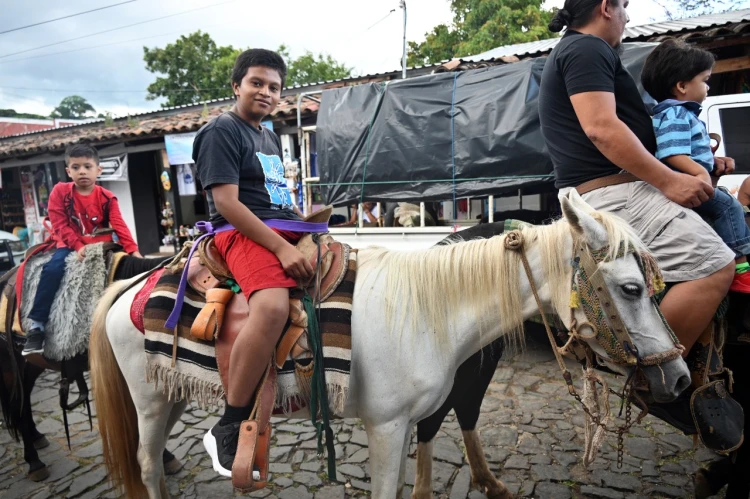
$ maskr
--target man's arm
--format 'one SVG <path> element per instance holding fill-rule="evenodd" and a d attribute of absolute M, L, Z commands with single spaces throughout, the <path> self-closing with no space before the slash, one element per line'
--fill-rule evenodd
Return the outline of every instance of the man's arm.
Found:
<path fill-rule="evenodd" d="M 570 98 L 579 121 L 585 133 L 594 144 L 612 163 L 629 172 L 663 192 L 666 197 L 679 204 L 690 208 L 698 206 L 713 196 L 713 188 L 698 178 L 672 171 L 648 152 L 637 137 L 617 116 L 614 93 L 598 91 L 573 94 Z"/>
<path fill-rule="evenodd" d="M 310 264 L 296 248 L 267 226 L 248 208 L 238 200 L 238 186 L 234 184 L 219 184 L 211 186 L 214 202 L 217 210 L 235 229 L 248 238 L 266 248 L 277 256 L 286 272 L 294 279 L 307 279 L 312 275 L 313 270 Z"/>

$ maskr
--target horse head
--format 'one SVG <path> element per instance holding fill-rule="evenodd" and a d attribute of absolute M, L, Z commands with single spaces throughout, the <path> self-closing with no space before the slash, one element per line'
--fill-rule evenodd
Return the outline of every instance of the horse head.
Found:
<path fill-rule="evenodd" d="M 569 196 L 561 199 L 563 213 L 573 232 L 573 271 L 570 311 L 558 311 L 566 327 L 592 350 L 600 363 L 630 378 L 639 368 L 648 380 L 650 392 L 657 402 L 673 401 L 690 383 L 689 370 L 681 356 L 682 348 L 658 308 L 653 295 L 665 288 L 658 268 L 643 244 L 625 222 L 615 216 L 595 211 L 573 190 Z"/>

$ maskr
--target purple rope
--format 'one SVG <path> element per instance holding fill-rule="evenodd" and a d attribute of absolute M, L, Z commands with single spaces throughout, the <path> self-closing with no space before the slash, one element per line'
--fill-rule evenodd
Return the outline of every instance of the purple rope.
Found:
<path fill-rule="evenodd" d="M 196 222 L 195 227 L 202 234 L 194 241 L 187 258 L 187 262 L 183 270 L 173 309 L 165 324 L 165 328 L 170 330 L 176 327 L 179 319 L 184 301 L 187 283 L 189 264 L 197 247 L 199 242 L 208 236 L 236 229 L 231 224 L 224 224 L 218 227 L 214 227 L 210 222 L 202 222 Z M 269 219 L 263 221 L 268 227 L 280 230 L 284 230 L 296 232 L 314 232 L 321 233 L 328 232 L 328 222 L 316 223 L 306 222 L 299 220 L 291 220 Z"/>

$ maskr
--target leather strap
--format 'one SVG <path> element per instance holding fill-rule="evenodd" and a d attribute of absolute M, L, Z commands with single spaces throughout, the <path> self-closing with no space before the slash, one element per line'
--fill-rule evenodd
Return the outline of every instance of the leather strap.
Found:
<path fill-rule="evenodd" d="M 597 178 L 579 185 L 575 188 L 579 195 L 582 195 L 595 190 L 605 187 L 634 182 L 642 180 L 632 174 L 628 173 L 621 173 Z"/>
<path fill-rule="evenodd" d="M 267 485 L 268 475 L 271 432 L 270 419 L 275 402 L 277 383 L 277 373 L 273 360 L 269 364 L 257 392 L 255 404 L 249 420 L 244 421 L 241 425 L 237 451 L 232 468 L 232 483 L 234 487 L 243 491 L 253 491 L 261 489 Z M 253 470 L 256 466 L 260 470 L 259 480 L 255 481 L 253 477 Z"/>
<path fill-rule="evenodd" d="M 277 346 L 276 353 L 276 366 L 280 369 L 283 367 L 284 363 L 295 345 L 305 331 L 305 328 L 292 324 L 288 329 Z"/>

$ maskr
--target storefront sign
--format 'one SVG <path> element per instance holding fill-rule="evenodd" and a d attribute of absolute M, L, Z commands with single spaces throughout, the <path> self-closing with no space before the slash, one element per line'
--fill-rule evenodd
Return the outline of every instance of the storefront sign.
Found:
<path fill-rule="evenodd" d="M 190 164 L 194 163 L 192 158 L 193 142 L 197 132 L 192 133 L 165 135 L 164 137 L 167 154 L 170 165 Z"/>
<path fill-rule="evenodd" d="M 168 160 L 170 165 L 192 164 L 194 163 L 192 156 L 193 144 L 197 132 L 177 134 L 168 134 L 164 136 L 165 146 L 167 152 Z M 260 123 L 270 130 L 274 129 L 272 121 L 268 120 Z"/>

